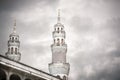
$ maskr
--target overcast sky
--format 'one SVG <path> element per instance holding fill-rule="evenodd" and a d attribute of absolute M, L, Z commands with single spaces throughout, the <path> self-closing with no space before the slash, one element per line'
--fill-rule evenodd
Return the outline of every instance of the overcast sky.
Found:
<path fill-rule="evenodd" d="M 17 23 L 17 33 L 19 34 L 21 43 L 20 49 L 21 55 L 22 53 L 21 62 L 22 62 L 29 65 L 44 71 L 49 72 L 48 69 L 48 63 L 50 63 L 52 58 L 52 54 L 50 46 L 53 42 L 52 36 L 52 32 L 54 29 L 54 24 L 56 24 L 57 20 L 57 9 L 61 8 L 61 23 L 64 24 L 66 33 L 66 42 L 68 46 L 67 59 L 67 60 L 70 64 L 71 65 L 70 70 L 69 80 L 120 80 L 120 0 L 0 0 L 0 54 L 4 55 L 7 50 L 7 42 L 9 38 L 9 34 L 12 33 L 13 23 L 14 25 L 14 19 L 16 19 Z"/>

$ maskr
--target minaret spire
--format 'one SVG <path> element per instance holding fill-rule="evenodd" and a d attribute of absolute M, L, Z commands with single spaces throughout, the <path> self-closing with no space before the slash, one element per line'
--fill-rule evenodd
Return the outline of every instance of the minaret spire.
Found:
<path fill-rule="evenodd" d="M 58 9 L 58 23 L 60 23 L 60 9 Z"/>
<path fill-rule="evenodd" d="M 16 33 L 16 18 L 14 21 L 13 33 Z"/>

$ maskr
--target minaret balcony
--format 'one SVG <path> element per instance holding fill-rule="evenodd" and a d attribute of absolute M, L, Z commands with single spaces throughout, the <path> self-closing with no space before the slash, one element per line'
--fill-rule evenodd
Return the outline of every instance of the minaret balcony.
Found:
<path fill-rule="evenodd" d="M 52 44 L 51 47 L 62 48 L 67 48 L 67 44 L 63 44 L 58 46 L 54 44 Z"/>
<path fill-rule="evenodd" d="M 68 63 L 50 63 L 49 66 L 49 70 L 51 74 L 64 74 L 68 75 L 69 73 L 70 68 L 70 64 Z"/>
<path fill-rule="evenodd" d="M 54 39 L 56 37 L 64 37 L 65 39 L 65 31 L 54 31 L 53 34 Z"/>
<path fill-rule="evenodd" d="M 16 40 L 9 40 L 8 43 L 20 43 L 20 41 Z"/>
<path fill-rule="evenodd" d="M 66 53 L 67 51 L 67 45 L 65 44 L 61 46 L 59 46 L 52 44 L 54 45 L 51 45 L 52 52 L 55 53 Z"/>
<path fill-rule="evenodd" d="M 20 44 L 19 40 L 18 42 L 15 41 L 11 42 L 13 41 L 8 41 L 8 46 L 19 46 Z"/>
<path fill-rule="evenodd" d="M 7 57 L 13 60 L 18 61 L 19 61 L 21 57 L 21 53 L 18 52 L 17 54 L 12 54 L 8 52 L 6 54 Z"/>
<path fill-rule="evenodd" d="M 58 23 L 53 26 L 55 27 L 60 27 L 64 28 L 64 25 L 60 23 Z"/>

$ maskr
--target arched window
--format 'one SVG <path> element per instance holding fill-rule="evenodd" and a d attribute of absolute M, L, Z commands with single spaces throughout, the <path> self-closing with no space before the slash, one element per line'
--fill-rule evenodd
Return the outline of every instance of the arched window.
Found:
<path fill-rule="evenodd" d="M 12 37 L 12 42 L 14 42 L 14 37 Z"/>
<path fill-rule="evenodd" d="M 61 28 L 61 32 L 63 29 L 64 28 Z"/>
<path fill-rule="evenodd" d="M 13 54 L 13 46 L 11 49 L 11 54 Z"/>
<path fill-rule="evenodd" d="M 62 45 L 64 42 L 62 38 L 61 41 Z"/>
<path fill-rule="evenodd" d="M 32 80 L 28 78 L 26 79 L 24 80 Z"/>
<path fill-rule="evenodd" d="M 59 75 L 57 75 L 57 78 L 61 79 Z"/>
<path fill-rule="evenodd" d="M 56 40 L 59 42 L 59 39 Z"/>
<path fill-rule="evenodd" d="M 60 44 L 60 42 L 58 38 L 57 40 L 57 46 L 61 45 Z"/>
<path fill-rule="evenodd" d="M 66 76 L 63 76 L 63 80 L 66 80 Z"/>
<path fill-rule="evenodd" d="M 56 32 L 56 27 L 55 30 Z"/>
<path fill-rule="evenodd" d="M 15 54 L 17 54 L 17 48 L 15 48 Z"/>
<path fill-rule="evenodd" d="M 55 44 L 55 40 L 54 38 L 54 42 Z"/>
<path fill-rule="evenodd" d="M 10 50 L 10 48 L 8 48 L 8 53 Z"/>
<path fill-rule="evenodd" d="M 21 80 L 19 76 L 15 74 L 13 74 L 10 76 L 10 80 Z"/>
<path fill-rule="evenodd" d="M 58 30 L 59 32 L 59 27 Z"/>
<path fill-rule="evenodd" d="M 5 72 L 1 69 L 0 70 L 0 80 L 6 80 L 6 76 Z"/>

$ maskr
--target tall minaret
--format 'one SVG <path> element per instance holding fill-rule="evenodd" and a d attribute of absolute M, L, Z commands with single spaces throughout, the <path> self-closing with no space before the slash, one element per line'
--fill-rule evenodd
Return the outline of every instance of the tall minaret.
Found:
<path fill-rule="evenodd" d="M 58 10 L 58 17 L 57 24 L 55 24 L 53 34 L 53 44 L 51 45 L 52 55 L 52 63 L 49 64 L 49 69 L 50 73 L 56 76 L 58 76 L 63 79 L 66 80 L 68 80 L 68 76 L 70 68 L 70 67 L 69 63 L 66 62 L 66 58 L 67 48 L 67 44 L 65 42 L 65 35 L 64 26 L 61 24 L 60 19 L 60 10 Z"/>
<path fill-rule="evenodd" d="M 16 21 L 15 19 L 13 30 L 13 32 L 14 33 L 10 34 L 8 42 L 8 52 L 6 52 L 6 57 L 7 57 L 15 61 L 20 61 L 21 57 L 21 53 L 19 51 L 20 43 L 19 39 L 19 35 L 16 34 Z"/>

